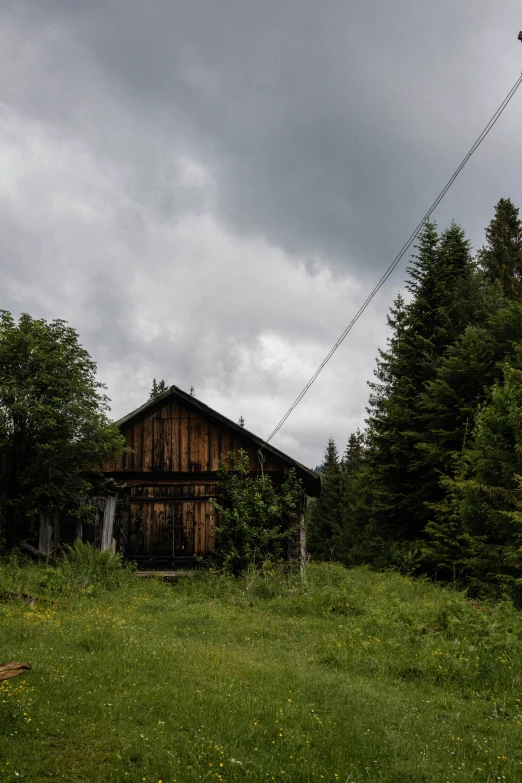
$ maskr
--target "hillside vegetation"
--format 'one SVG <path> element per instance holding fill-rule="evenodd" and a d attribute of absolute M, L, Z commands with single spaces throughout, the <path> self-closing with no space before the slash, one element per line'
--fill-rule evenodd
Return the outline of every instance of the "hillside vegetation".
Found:
<path fill-rule="evenodd" d="M 379 350 L 369 397 L 365 430 L 353 432 L 340 459 L 334 437 L 328 441 L 322 466 L 322 497 L 313 505 L 309 528 L 309 551 L 317 559 L 336 559 L 348 566 L 368 564 L 377 569 L 393 567 L 404 573 L 421 573 L 466 588 L 478 598 L 510 597 L 522 606 L 522 224 L 518 208 L 508 199 L 500 199 L 485 235 L 485 245 L 475 253 L 462 228 L 453 223 L 442 232 L 429 220 L 416 238 L 415 253 L 407 270 L 406 299 L 399 293 L 388 315 L 389 336 L 385 350 Z"/>
<path fill-rule="evenodd" d="M 190 574 L 171 584 L 157 579 L 140 580 L 131 572 L 113 569 L 109 561 L 100 567 L 70 563 L 59 570 L 9 563 L 0 567 L 0 661 L 26 660 L 34 667 L 25 676 L 0 683 L 0 777 L 1 781 L 135 782 L 190 783 L 194 781 L 320 781 L 408 783 L 520 781 L 522 774 L 522 618 L 508 601 L 490 606 L 468 600 L 464 594 L 398 575 L 326 564 L 310 566 L 305 580 L 298 574 L 284 576 L 273 570 L 248 573 L 237 580 L 217 573 Z"/>

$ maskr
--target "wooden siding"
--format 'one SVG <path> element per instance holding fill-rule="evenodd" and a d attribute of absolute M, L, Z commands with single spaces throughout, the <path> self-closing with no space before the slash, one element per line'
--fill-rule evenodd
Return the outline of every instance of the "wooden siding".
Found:
<path fill-rule="evenodd" d="M 191 410 L 180 401 L 166 403 L 160 410 L 122 426 L 122 430 L 128 450 L 119 461 L 105 464 L 102 470 L 107 473 L 215 473 L 218 469 L 219 458 L 228 459 L 229 452 L 243 449 L 249 454 L 249 471 L 258 472 L 259 466 L 256 448 L 249 438 L 212 421 L 198 411 Z M 264 469 L 268 473 L 281 474 L 282 479 L 287 463 L 266 451 Z"/>
<path fill-rule="evenodd" d="M 120 429 L 125 438 L 127 449 L 118 460 L 106 463 L 102 469 L 106 476 L 115 480 L 118 494 L 117 531 L 117 546 L 127 557 L 152 566 L 191 560 L 214 549 L 216 520 L 211 500 L 216 494 L 217 473 L 220 459 L 224 459 L 230 466 L 229 453 L 242 449 L 248 454 L 248 468 L 251 475 L 259 475 L 261 468 L 258 459 L 258 439 L 212 411 L 192 402 L 184 393 L 171 393 L 157 402 L 152 402 L 120 422 Z M 284 481 L 292 466 L 291 460 L 265 448 L 263 470 L 276 484 Z M 310 471 L 298 465 L 298 472 L 309 484 L 319 486 L 319 479 Z"/>

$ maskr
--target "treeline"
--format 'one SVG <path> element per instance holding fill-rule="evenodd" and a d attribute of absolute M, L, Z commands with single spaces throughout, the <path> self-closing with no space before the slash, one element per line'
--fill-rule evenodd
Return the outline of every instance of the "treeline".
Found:
<path fill-rule="evenodd" d="M 321 498 L 313 506 L 309 523 L 309 550 L 314 557 L 338 560 L 348 565 L 367 563 L 376 568 L 394 567 L 406 572 L 420 572 L 472 589 L 476 594 L 507 595 L 522 601 L 522 225 L 518 210 L 509 199 L 501 199 L 486 233 L 485 246 L 474 255 L 461 227 L 455 224 L 440 233 L 434 223 L 428 222 L 419 236 L 406 283 L 408 302 L 399 294 L 390 310 L 387 321 L 391 331 L 386 350 L 379 351 L 374 380 L 371 384 L 365 431 L 352 434 L 342 458 L 330 438 L 323 463 Z"/>

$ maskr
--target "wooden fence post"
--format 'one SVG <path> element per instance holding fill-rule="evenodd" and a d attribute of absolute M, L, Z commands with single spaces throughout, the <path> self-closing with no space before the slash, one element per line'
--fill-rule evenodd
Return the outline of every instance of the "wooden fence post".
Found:
<path fill-rule="evenodd" d="M 105 501 L 105 505 L 103 513 L 103 519 L 101 536 L 100 547 L 102 551 L 110 549 L 112 546 L 115 512 L 116 510 L 117 496 L 108 496 Z"/>

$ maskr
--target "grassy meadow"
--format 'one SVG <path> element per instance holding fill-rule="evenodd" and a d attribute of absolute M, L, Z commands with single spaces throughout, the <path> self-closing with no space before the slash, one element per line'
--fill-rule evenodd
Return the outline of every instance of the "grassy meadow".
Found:
<path fill-rule="evenodd" d="M 27 675 L 0 683 L 0 781 L 27 781 L 191 783 L 197 781 L 300 781 L 415 783 L 522 781 L 522 617 L 509 603 L 488 607 L 427 582 L 333 565 L 310 565 L 305 581 L 297 574 L 283 576 L 271 571 L 251 573 L 237 580 L 214 573 L 193 573 L 169 584 L 158 579 L 143 580 L 129 572 L 81 579 L 72 567 L 56 570 L 11 562 L 0 566 L 0 661 L 23 660 L 33 664 Z"/>

